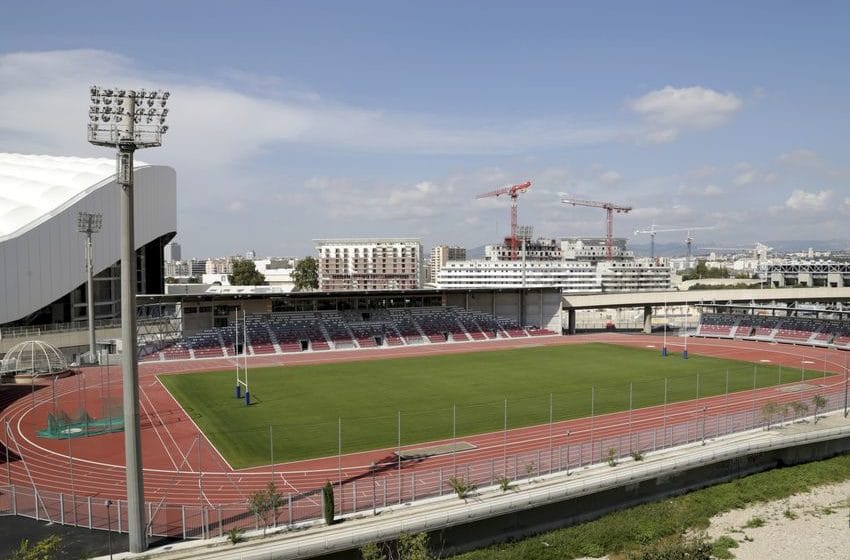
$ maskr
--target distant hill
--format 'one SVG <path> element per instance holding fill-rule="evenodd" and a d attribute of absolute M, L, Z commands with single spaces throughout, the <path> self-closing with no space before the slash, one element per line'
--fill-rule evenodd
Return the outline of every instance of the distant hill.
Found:
<path fill-rule="evenodd" d="M 772 253 L 798 252 L 805 251 L 811 248 L 817 251 L 845 252 L 850 251 L 850 240 L 832 239 L 834 240 L 769 240 L 761 242 L 772 248 Z M 683 241 L 670 243 L 655 243 L 655 256 L 662 256 L 673 257 L 686 255 L 686 246 Z M 704 242 L 702 243 L 694 243 L 692 252 L 695 256 L 706 255 L 711 251 L 702 247 L 755 247 L 755 242 L 730 243 L 726 242 Z M 628 243 L 628 249 L 633 251 L 636 256 L 650 256 L 650 243 Z"/>

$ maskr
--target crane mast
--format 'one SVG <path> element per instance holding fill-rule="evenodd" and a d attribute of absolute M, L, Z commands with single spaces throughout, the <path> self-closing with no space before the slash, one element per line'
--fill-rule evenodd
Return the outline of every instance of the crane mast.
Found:
<path fill-rule="evenodd" d="M 693 237 L 692 232 L 700 230 L 710 230 L 715 229 L 714 226 L 673 227 L 658 226 L 653 223 L 647 230 L 635 230 L 634 234 L 649 234 L 651 238 L 651 258 L 654 259 L 655 241 L 655 235 L 658 233 L 681 232 L 686 232 L 687 258 L 687 265 L 690 267 Z"/>
<path fill-rule="evenodd" d="M 606 211 L 607 232 L 606 241 L 606 260 L 613 260 L 613 216 L 614 212 L 621 213 L 627 213 L 631 211 L 632 207 L 622 206 L 607 202 L 600 202 L 587 200 L 583 200 L 564 196 L 561 200 L 562 203 L 578 206 L 601 208 Z"/>
<path fill-rule="evenodd" d="M 518 198 L 519 194 L 527 191 L 531 186 L 531 182 L 527 181 L 524 183 L 508 186 L 485 193 L 480 194 L 475 198 L 479 199 L 491 197 L 498 197 L 505 194 L 509 195 L 511 199 L 511 225 L 509 241 L 511 260 L 517 260 L 517 249 L 518 245 L 517 230 L 517 218 Z"/>

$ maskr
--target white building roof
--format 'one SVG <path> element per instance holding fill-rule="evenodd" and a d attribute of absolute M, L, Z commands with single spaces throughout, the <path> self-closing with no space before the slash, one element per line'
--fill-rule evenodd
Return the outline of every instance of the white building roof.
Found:
<path fill-rule="evenodd" d="M 80 198 L 116 173 L 116 159 L 106 158 L 88 158 L 0 153 L 0 240 L 29 228 L 53 215 L 72 202 Z M 147 166 L 144 162 L 134 161 L 134 167 Z"/>

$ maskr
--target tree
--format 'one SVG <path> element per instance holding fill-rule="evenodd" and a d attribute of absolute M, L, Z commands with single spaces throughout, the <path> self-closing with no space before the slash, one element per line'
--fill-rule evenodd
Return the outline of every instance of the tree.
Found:
<path fill-rule="evenodd" d="M 250 495 L 248 501 L 249 510 L 263 521 L 263 531 L 264 537 L 268 527 L 277 516 L 277 509 L 283 505 L 283 495 L 277 491 L 274 482 L 269 482 L 266 488 L 258 491 Z"/>
<path fill-rule="evenodd" d="M 60 551 L 61 539 L 56 535 L 52 535 L 38 542 L 31 547 L 27 539 L 22 540 L 17 550 L 13 551 L 9 559 L 12 560 L 54 560 L 58 555 Z"/>
<path fill-rule="evenodd" d="M 312 257 L 305 257 L 297 262 L 291 275 L 294 282 L 294 291 L 308 291 L 318 289 L 318 261 Z"/>
<path fill-rule="evenodd" d="M 814 423 L 816 424 L 818 421 L 818 410 L 826 408 L 828 401 L 823 395 L 817 394 L 812 399 L 814 407 Z"/>
<path fill-rule="evenodd" d="M 323 503 L 323 511 L 324 519 L 327 525 L 332 525 L 334 522 L 335 509 L 333 487 L 331 482 L 328 480 L 322 489 Z"/>
<path fill-rule="evenodd" d="M 266 284 L 264 275 L 256 270 L 255 262 L 249 260 L 235 260 L 232 264 L 232 273 L 229 277 L 230 285 L 242 285 L 251 286 L 262 285 Z"/>

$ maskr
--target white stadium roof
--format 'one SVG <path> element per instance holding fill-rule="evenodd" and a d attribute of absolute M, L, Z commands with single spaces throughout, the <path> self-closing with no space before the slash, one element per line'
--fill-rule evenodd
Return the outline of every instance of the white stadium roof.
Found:
<path fill-rule="evenodd" d="M 111 158 L 88 158 L 0 153 L 0 240 L 48 218 L 93 189 L 100 183 L 115 176 L 117 163 Z M 133 167 L 140 167 L 148 165 L 136 160 Z"/>

